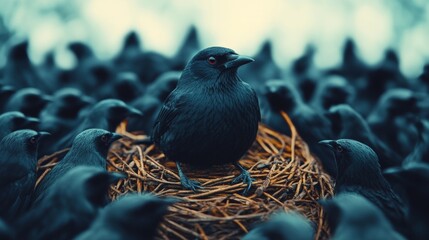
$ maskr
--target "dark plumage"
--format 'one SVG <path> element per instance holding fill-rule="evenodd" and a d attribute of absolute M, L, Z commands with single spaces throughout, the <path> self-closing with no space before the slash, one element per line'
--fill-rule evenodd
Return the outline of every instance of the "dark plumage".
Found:
<path fill-rule="evenodd" d="M 0 85 L 0 112 L 4 112 L 4 107 L 8 100 L 16 91 L 17 90 L 13 87 L 9 85 L 3 85 L 1 82 Z"/>
<path fill-rule="evenodd" d="M 418 139 L 416 145 L 411 153 L 404 159 L 403 164 L 406 165 L 411 163 L 415 163 L 422 162 L 429 163 L 429 121 L 422 119 L 415 124 L 418 134 Z"/>
<path fill-rule="evenodd" d="M 406 221 L 406 209 L 405 205 L 393 190 L 382 174 L 380 168 L 377 155 L 371 148 L 364 144 L 354 140 L 348 139 L 341 139 L 337 140 L 325 140 L 320 142 L 321 145 L 326 147 L 331 150 L 333 154 L 333 158 L 336 162 L 338 167 L 338 175 L 336 181 L 334 192 L 337 194 L 345 192 L 357 193 L 365 197 L 380 209 L 391 222 L 394 227 L 402 233 L 405 233 L 407 228 Z"/>
<path fill-rule="evenodd" d="M 429 235 L 429 222 L 427 214 L 429 211 L 428 201 L 429 203 L 429 192 L 426 190 L 429 183 L 429 165 L 425 163 L 411 163 L 406 166 L 393 168 L 386 170 L 384 174 L 389 181 L 394 183 L 405 195 L 409 204 L 410 213 L 408 220 L 412 233 L 409 239 L 415 239 L 420 240 L 426 239 Z"/>
<path fill-rule="evenodd" d="M 379 209 L 372 203 L 365 198 L 358 194 L 350 193 L 342 193 L 329 200 L 321 200 L 320 202 L 324 209 L 327 215 L 328 222 L 332 231 L 332 235 L 331 239 L 336 240 L 363 239 L 361 240 L 383 240 L 387 239 L 398 240 L 405 240 L 405 238 L 395 231 L 390 223 Z"/>
<path fill-rule="evenodd" d="M 330 108 L 328 113 L 325 115 L 330 119 L 334 134 L 336 139 L 352 139 L 358 141 L 367 145 L 375 151 L 380 161 L 381 168 L 384 169 L 388 167 L 400 165 L 402 161 L 402 158 L 392 150 L 377 137 L 373 133 L 366 121 L 361 115 L 348 105 L 342 104 Z"/>
<path fill-rule="evenodd" d="M 201 49 L 201 45 L 198 36 L 197 30 L 195 26 L 192 26 L 189 30 L 184 40 L 178 50 L 173 59 L 173 69 L 176 70 L 181 70 L 185 67 L 187 63 L 186 61 L 191 58 Z"/>
<path fill-rule="evenodd" d="M 47 133 L 30 130 L 19 130 L 6 135 L 0 142 L 0 217 L 13 222 L 21 213 L 27 209 L 30 203 L 31 197 L 36 180 L 37 151 L 39 143 L 39 139 Z"/>
<path fill-rule="evenodd" d="M 208 167 L 214 164 L 234 163 L 242 173 L 233 182 L 242 181 L 248 184 L 246 191 L 250 188 L 252 180 L 248 172 L 239 165 L 238 161 L 250 147 L 255 139 L 260 119 L 258 99 L 253 89 L 238 77 L 237 70 L 240 66 L 253 61 L 251 58 L 240 56 L 230 49 L 219 47 L 211 47 L 201 51 L 192 58 L 184 70 L 176 87 L 166 99 L 155 124 L 152 138 L 157 146 L 163 151 L 170 160 L 176 161 L 181 179 L 182 184 L 185 188 L 194 190 L 200 186 L 196 182 L 190 180 L 181 172 L 180 163 L 188 163 L 195 166 Z"/>
<path fill-rule="evenodd" d="M 346 79 L 338 76 L 331 76 L 326 79 L 322 79 L 318 85 L 313 99 L 313 105 L 317 108 L 323 110 L 327 110 L 331 107 L 340 104 L 349 104 L 353 100 L 354 94 L 354 88 L 348 83 Z"/>
<path fill-rule="evenodd" d="M 76 136 L 70 149 L 64 157 L 43 179 L 37 187 L 34 194 L 34 201 L 40 201 L 45 196 L 48 189 L 62 176 L 70 170 L 78 166 L 94 166 L 102 169 L 106 169 L 106 162 L 107 154 L 111 144 L 122 136 L 102 129 L 87 129 Z"/>
<path fill-rule="evenodd" d="M 47 103 L 53 99 L 51 97 L 42 93 L 39 89 L 33 88 L 22 88 L 14 93 L 7 101 L 4 106 L 3 112 L 12 111 L 21 111 L 24 115 L 34 117 L 38 117 L 40 113 Z"/>
<path fill-rule="evenodd" d="M 108 172 L 100 168 L 91 166 L 77 166 L 66 173 L 63 173 L 46 193 L 45 198 L 37 203 L 31 210 L 18 221 L 17 226 L 17 239 L 30 239 L 34 240 L 49 239 L 56 239 L 60 240 L 71 239 L 78 234 L 88 228 L 93 220 L 96 216 L 99 209 L 108 203 L 107 197 L 109 186 L 125 176 L 121 174 Z"/>
<path fill-rule="evenodd" d="M 92 224 L 90 228 L 78 236 L 75 240 L 120 240 L 124 239 L 131 240 L 148 239 L 146 240 L 154 239 L 157 228 L 163 217 L 167 212 L 167 207 L 174 202 L 168 199 L 162 199 L 152 195 L 148 194 L 139 195 L 135 194 L 128 194 L 105 207 L 99 214 Z"/>
<path fill-rule="evenodd" d="M 0 239 L 5 240 L 10 240 L 14 239 L 13 237 L 13 233 L 11 227 L 1 219 L 0 220 Z"/>
<path fill-rule="evenodd" d="M 273 215 L 270 220 L 259 225 L 248 233 L 241 239 L 246 240 L 274 240 L 272 239 L 281 240 L 310 240 L 314 239 L 314 230 L 312 226 L 308 220 L 302 216 L 296 213 L 293 212 L 281 213 Z"/>
<path fill-rule="evenodd" d="M 16 111 L 11 111 L 13 112 L 7 112 L 0 115 L 0 140 L 11 132 L 22 129 L 30 129 L 37 130 L 39 123 L 39 119 L 30 117 L 26 117 L 25 115 L 20 112 Z"/>
<path fill-rule="evenodd" d="M 72 131 L 66 135 L 54 145 L 50 152 L 54 152 L 71 146 L 73 140 L 78 134 L 87 129 L 92 128 L 97 128 L 102 129 L 113 132 L 120 123 L 128 117 L 141 115 L 140 111 L 126 104 L 122 101 L 114 99 L 108 99 L 100 101 L 96 104 L 90 109 L 83 113 L 83 118 L 79 120 L 82 122 Z"/>

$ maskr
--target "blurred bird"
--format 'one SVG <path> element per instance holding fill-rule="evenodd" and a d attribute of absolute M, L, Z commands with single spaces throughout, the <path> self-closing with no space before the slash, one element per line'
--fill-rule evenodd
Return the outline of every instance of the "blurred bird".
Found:
<path fill-rule="evenodd" d="M 37 203 L 31 210 L 18 221 L 17 226 L 17 239 L 30 239 L 34 240 L 51 239 L 65 240 L 66 239 L 72 239 L 81 232 L 88 228 L 97 214 L 99 209 L 105 206 L 108 202 L 107 196 L 110 185 L 125 177 L 123 174 L 108 172 L 100 168 L 89 166 L 77 166 L 67 172 L 63 173 L 46 193 L 45 198 Z"/>
<path fill-rule="evenodd" d="M 7 101 L 4 106 L 3 112 L 12 111 L 21 111 L 24 115 L 32 117 L 39 117 L 40 113 L 47 104 L 48 102 L 52 101 L 52 97 L 42 93 L 39 89 L 33 88 L 23 88 L 16 91 Z"/>
<path fill-rule="evenodd" d="M 97 128 L 106 130 L 111 132 L 115 131 L 117 127 L 121 122 L 129 117 L 137 116 L 141 116 L 141 112 L 138 110 L 126 104 L 122 101 L 114 99 L 108 99 L 100 101 L 96 104 L 90 109 L 81 114 L 84 116 L 80 119 L 81 123 L 72 131 L 66 135 L 54 145 L 53 145 L 50 152 L 54 152 L 71 146 L 73 140 L 78 134 L 87 129 L 93 128 Z"/>
<path fill-rule="evenodd" d="M 391 222 L 394 227 L 402 233 L 406 233 L 407 229 L 406 218 L 406 206 L 397 195 L 383 176 L 381 172 L 379 162 L 376 154 L 371 148 L 364 144 L 354 140 L 348 139 L 341 139 L 337 140 L 325 140 L 320 142 L 321 145 L 331 150 L 338 167 L 338 175 L 336 181 L 334 192 L 337 194 L 350 192 L 360 194 L 365 197 L 380 209 Z"/>
<path fill-rule="evenodd" d="M 405 238 L 393 229 L 393 227 L 383 214 L 375 205 L 359 194 L 349 193 L 342 193 L 337 195 L 333 199 L 325 200 L 319 200 L 327 215 L 328 222 L 332 232 L 332 236 L 331 239 L 336 240 L 362 239 L 363 240 L 383 240 L 387 239 L 396 240 L 405 240 Z"/>
<path fill-rule="evenodd" d="M 242 181 L 247 184 L 246 193 L 250 188 L 253 180 L 250 175 L 238 162 L 255 140 L 260 118 L 258 99 L 254 90 L 237 76 L 237 68 L 253 61 L 253 59 L 239 55 L 230 49 L 219 47 L 212 47 L 200 51 L 189 62 L 182 74 L 174 91 L 167 97 L 155 123 L 152 138 L 155 143 L 166 155 L 169 159 L 176 162 L 183 188 L 195 190 L 201 187 L 198 182 L 188 179 L 181 170 L 180 164 L 184 163 L 207 168 L 215 164 L 233 163 L 242 173 L 232 182 L 236 183 Z"/>
<path fill-rule="evenodd" d="M 150 239 L 154 239 L 159 224 L 167 212 L 167 207 L 175 202 L 168 199 L 162 199 L 152 195 L 148 194 L 139 195 L 135 194 L 128 194 L 110 204 L 100 211 L 97 217 L 92 224 L 90 228 L 78 236 L 75 240 L 120 240 L 125 239 L 129 240 Z"/>
<path fill-rule="evenodd" d="M 13 112 L 7 112 L 0 115 L 0 140 L 11 132 L 22 129 L 28 129 L 37 130 L 40 121 L 37 118 L 27 117 L 23 114 L 21 112 L 15 111 L 11 111 Z"/>
<path fill-rule="evenodd" d="M 9 221 L 13 221 L 28 208 L 33 190 L 36 180 L 37 151 L 40 138 L 48 134 L 44 132 L 38 132 L 31 130 L 17 130 L 4 137 L 0 142 L 0 213 L 0 217 Z"/>
<path fill-rule="evenodd" d="M 119 72 L 113 82 L 110 86 L 109 91 L 105 92 L 105 96 L 104 99 L 110 97 L 116 99 L 122 100 L 126 103 L 130 103 L 144 93 L 144 89 L 139 80 L 137 75 L 132 72 Z"/>
<path fill-rule="evenodd" d="M 173 70 L 175 70 L 180 71 L 184 69 L 186 65 L 188 60 L 192 58 L 201 48 L 201 45 L 198 36 L 197 29 L 194 25 L 189 30 L 182 44 L 179 48 L 179 49 L 173 58 Z"/>
<path fill-rule="evenodd" d="M 87 129 L 76 136 L 70 149 L 67 153 L 49 173 L 44 177 L 35 190 L 34 197 L 35 202 L 33 206 L 37 204 L 44 197 L 45 197 L 51 186 L 62 176 L 72 169 L 78 166 L 94 166 L 102 169 L 106 169 L 106 160 L 108 151 L 112 143 L 122 137 L 121 135 L 101 129 Z"/>
<path fill-rule="evenodd" d="M 408 218 L 409 226 L 413 232 L 409 239 L 426 239 L 429 235 L 429 221 L 427 215 L 429 211 L 428 203 L 429 201 L 429 194 L 427 190 L 427 187 L 429 183 L 429 165 L 425 163 L 411 163 L 403 167 L 397 167 L 385 170 L 383 175 L 390 180 L 388 181 L 394 182 L 396 186 L 400 187 L 401 190 L 406 193 L 407 200 L 409 204 L 410 213 Z"/>
<path fill-rule="evenodd" d="M 278 111 L 285 111 L 291 119 L 301 138 L 308 144 L 310 151 L 316 155 L 322 163 L 325 170 L 327 172 L 334 178 L 336 177 L 337 171 L 335 162 L 332 160 L 328 151 L 317 144 L 320 140 L 328 138 L 333 138 L 330 122 L 326 117 L 303 102 L 297 90 L 292 84 L 285 81 L 270 81 L 266 83 L 267 97 L 271 106 Z M 277 120 L 277 125 L 284 124 Z"/>
<path fill-rule="evenodd" d="M 422 119 L 418 121 L 417 121 L 415 125 L 418 133 L 418 139 L 416 145 L 411 153 L 404 159 L 403 164 L 403 165 L 407 165 L 411 163 L 417 163 L 422 162 L 429 163 L 429 121 L 425 120 L 426 119 Z"/>
<path fill-rule="evenodd" d="M 273 216 L 268 221 L 258 225 L 241 239 L 246 240 L 274 240 L 272 239 L 281 240 L 310 240 L 314 239 L 314 229 L 308 220 L 299 214 L 292 212 L 285 213 L 280 213 Z"/>
<path fill-rule="evenodd" d="M 402 158 L 392 150 L 377 137 L 372 132 L 366 121 L 361 115 L 348 105 L 342 104 L 330 108 L 326 116 L 330 119 L 334 135 L 336 139 L 352 139 L 358 141 L 367 145 L 375 151 L 380 161 L 381 168 L 384 169 L 388 167 L 397 166 L 401 164 Z"/>
<path fill-rule="evenodd" d="M 13 87 L 9 85 L 5 85 L 1 83 L 0 84 L 0 112 L 4 112 L 4 106 L 7 102 L 10 97 L 16 92 L 16 89 Z"/>
<path fill-rule="evenodd" d="M 354 88 L 348 83 L 346 79 L 338 76 L 331 76 L 326 79 L 322 79 L 318 85 L 313 99 L 313 105 L 318 109 L 325 111 L 329 109 L 330 107 L 341 104 L 351 104 L 354 94 Z"/>
<path fill-rule="evenodd" d="M 319 78 L 317 71 L 314 70 L 313 63 L 314 56 L 316 51 L 314 45 L 308 45 L 305 50 L 302 56 L 296 59 L 292 64 L 292 73 L 296 83 L 298 89 L 301 95 L 304 102 L 308 103 L 313 97 Z"/>

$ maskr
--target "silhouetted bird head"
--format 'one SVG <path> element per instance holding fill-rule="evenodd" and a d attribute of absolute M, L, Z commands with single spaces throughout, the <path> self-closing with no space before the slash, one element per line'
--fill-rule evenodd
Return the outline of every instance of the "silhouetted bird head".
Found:
<path fill-rule="evenodd" d="M 181 72 L 175 71 L 171 71 L 164 73 L 157 78 L 154 82 L 147 87 L 147 94 L 156 98 L 162 102 L 165 100 L 172 90 L 174 90 L 180 78 Z"/>
<path fill-rule="evenodd" d="M 38 128 L 37 127 L 39 123 L 39 119 L 31 117 L 26 117 L 23 113 L 16 111 L 10 111 L 12 112 L 7 112 L 0 115 L 0 139 L 10 133 L 17 130 L 22 129 L 31 129 Z"/>
<path fill-rule="evenodd" d="M 236 75 L 238 67 L 253 61 L 251 58 L 239 55 L 231 49 L 220 47 L 211 47 L 200 51 L 189 61 L 182 75 L 178 84 L 190 84 L 194 83 L 200 86 L 203 84 L 224 86 L 222 85 L 228 85 L 237 79 Z"/>
<path fill-rule="evenodd" d="M 82 62 L 84 60 L 90 58 L 92 58 L 94 55 L 90 47 L 84 43 L 82 42 L 72 42 L 68 47 L 70 50 L 74 55 L 78 61 L 78 62 Z"/>
<path fill-rule="evenodd" d="M 9 58 L 16 61 L 17 60 L 29 61 L 27 52 L 29 44 L 28 40 L 26 40 L 17 43 L 10 48 L 9 53 Z"/>
<path fill-rule="evenodd" d="M 388 116 L 401 116 L 410 113 L 419 113 L 420 109 L 419 106 L 420 96 L 415 94 L 414 92 L 408 89 L 402 88 L 393 89 L 389 90 L 382 95 L 375 109 L 375 113 L 379 112 L 380 113 L 384 113 Z"/>
<path fill-rule="evenodd" d="M 349 105 L 345 104 L 339 104 L 330 108 L 326 115 L 331 122 L 333 133 L 341 138 L 342 131 L 349 131 L 353 129 L 368 129 L 366 130 L 371 131 L 365 123 L 365 119 Z"/>
<path fill-rule="evenodd" d="M 298 92 L 293 85 L 283 80 L 270 80 L 265 84 L 266 92 L 265 94 L 270 104 L 274 109 L 288 111 L 293 109 L 297 105 L 300 100 L 300 96 Z"/>
<path fill-rule="evenodd" d="M 57 91 L 53 97 L 53 100 L 47 107 L 53 106 L 55 110 L 55 114 L 62 117 L 67 118 L 75 118 L 78 114 L 81 109 L 93 103 L 95 100 L 83 94 L 79 89 L 73 88 L 64 88 Z"/>
<path fill-rule="evenodd" d="M 94 129 L 88 129 L 78 134 L 73 141 L 73 143 L 69 153 L 67 154 L 82 153 L 91 152 L 95 151 L 99 153 L 103 159 L 107 157 L 107 154 L 111 144 L 122 137 L 121 135 L 114 133 L 102 129 L 98 129 L 92 128 Z M 82 161 L 86 161 L 83 158 Z"/>
<path fill-rule="evenodd" d="M 292 71 L 297 75 L 301 75 L 307 73 L 313 63 L 313 59 L 315 52 L 315 47 L 312 45 L 308 45 L 305 50 L 304 54 L 295 60 L 292 65 Z"/>
<path fill-rule="evenodd" d="M 141 84 L 136 74 L 132 72 L 122 72 L 117 75 L 117 76 L 113 84 L 114 89 L 115 93 L 115 98 L 119 99 L 126 102 L 132 101 L 142 94 Z"/>
<path fill-rule="evenodd" d="M 316 93 L 317 99 L 321 104 L 323 108 L 327 110 L 332 106 L 344 103 L 349 103 L 354 92 L 354 90 L 347 81 L 347 80 L 341 77 L 337 76 L 332 76 L 325 80 L 326 81 L 321 82 L 317 89 Z"/>
<path fill-rule="evenodd" d="M 33 165 L 36 161 L 37 153 L 39 142 L 42 137 L 50 135 L 49 133 L 43 132 L 37 132 L 33 130 L 24 129 L 22 130 L 18 130 L 11 133 L 5 136 L 0 142 L 0 148 L 3 155 L 1 156 L 5 157 L 4 154 L 15 157 L 24 156 L 28 159 L 33 159 L 34 161 L 33 163 L 29 162 L 28 164 Z"/>
<path fill-rule="evenodd" d="M 23 113 L 28 116 L 37 117 L 42 109 L 45 107 L 48 102 L 52 101 L 51 97 L 42 93 L 41 91 L 35 88 L 24 88 L 19 90 L 8 99 L 10 100 L 6 103 L 5 108 L 6 111 L 19 111 Z"/>
<path fill-rule="evenodd" d="M 139 50 L 141 43 L 139 36 L 136 31 L 130 31 L 125 37 L 125 39 L 123 45 L 123 49 L 138 48 Z"/>

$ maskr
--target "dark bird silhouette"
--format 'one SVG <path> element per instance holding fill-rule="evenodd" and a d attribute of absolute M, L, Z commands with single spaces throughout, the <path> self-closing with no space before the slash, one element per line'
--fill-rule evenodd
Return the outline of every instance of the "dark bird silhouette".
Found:
<path fill-rule="evenodd" d="M 417 80 L 418 80 L 416 86 L 420 88 L 421 87 L 422 87 L 424 92 L 428 93 L 429 91 L 429 63 L 426 63 L 423 68 L 423 71 L 419 76 Z M 421 91 L 423 90 L 421 89 L 417 89 Z"/>
<path fill-rule="evenodd" d="M 184 70 L 176 87 L 171 94 L 167 97 L 155 123 L 152 138 L 155 143 L 166 155 L 169 159 L 176 162 L 183 187 L 194 190 L 200 187 L 198 182 L 188 179 L 183 173 L 180 166 L 181 163 L 188 163 L 194 166 L 209 167 L 215 164 L 233 163 L 242 173 L 234 179 L 234 183 L 242 181 L 248 185 L 245 192 L 249 190 L 253 180 L 250 175 L 238 162 L 255 140 L 260 118 L 258 99 L 254 90 L 237 76 L 237 68 L 253 61 L 253 59 L 239 55 L 230 49 L 219 47 L 212 47 L 200 51 L 190 61 Z"/>
<path fill-rule="evenodd" d="M 182 43 L 182 44 L 179 48 L 173 59 L 173 67 L 171 67 L 175 70 L 180 71 L 185 68 L 186 65 L 188 60 L 192 58 L 201 48 L 201 45 L 198 37 L 197 28 L 193 25 L 189 30 Z"/>
<path fill-rule="evenodd" d="M 355 89 L 348 83 L 346 79 L 338 76 L 331 76 L 326 79 L 322 79 L 318 85 L 313 99 L 313 104 L 315 107 L 324 111 L 328 110 L 330 107 L 341 104 L 350 104 L 352 101 L 355 93 Z"/>
<path fill-rule="evenodd" d="M 108 202 L 107 193 L 108 195 L 109 186 L 125 176 L 121 174 L 109 172 L 100 168 L 89 166 L 77 166 L 60 176 L 54 184 L 46 193 L 46 197 L 35 205 L 31 210 L 18 221 L 16 225 L 17 239 L 30 239 L 34 240 L 49 239 L 72 239 L 81 232 L 88 228 L 97 214 L 99 209 L 105 206 Z"/>
<path fill-rule="evenodd" d="M 394 230 L 392 226 L 381 211 L 375 205 L 359 194 L 349 193 L 342 193 L 329 200 L 324 199 L 319 201 L 323 207 L 327 215 L 328 223 L 332 231 L 332 235 L 331 239 L 336 240 L 360 239 L 365 240 L 382 240 L 386 239 L 399 240 L 405 240 L 404 237 Z"/>
<path fill-rule="evenodd" d="M 292 212 L 285 213 L 281 213 L 273 215 L 270 220 L 261 224 L 257 226 L 242 238 L 244 240 L 270 240 L 274 239 L 279 240 L 310 240 L 314 239 L 314 230 L 312 226 L 308 220 L 299 214 Z"/>
<path fill-rule="evenodd" d="M 384 93 L 373 110 L 371 114 L 367 117 L 367 121 L 372 131 L 385 143 L 392 149 L 393 149 L 402 157 L 407 156 L 413 149 L 417 141 L 418 135 L 415 129 L 408 127 L 414 124 L 414 118 L 420 111 L 419 103 L 423 98 L 409 89 L 399 88 L 397 89 L 391 89 Z"/>
<path fill-rule="evenodd" d="M 418 139 L 415 147 L 411 153 L 404 159 L 403 164 L 404 165 L 421 162 L 429 163 L 429 121 L 425 120 L 426 119 L 421 119 L 415 123 L 415 126 L 417 130 L 418 134 Z"/>
<path fill-rule="evenodd" d="M 5 222 L 1 219 L 0 220 L 0 239 L 5 240 L 10 240 L 14 239 L 13 234 L 12 228 Z"/>
<path fill-rule="evenodd" d="M 37 151 L 40 138 L 48 134 L 44 132 L 38 132 L 31 130 L 17 130 L 4 137 L 0 142 L 0 213 L 0 217 L 9 221 L 13 221 L 28 208 L 31 200 L 31 196 L 36 180 Z"/>
<path fill-rule="evenodd" d="M 427 215 L 429 208 L 428 206 L 429 196 L 427 189 L 429 182 L 429 165 L 425 163 L 411 163 L 405 166 L 388 169 L 383 173 L 389 181 L 394 183 L 405 195 L 409 204 L 409 211 L 410 211 L 408 220 L 412 233 L 409 239 L 426 239 L 429 234 L 429 221 Z"/>
<path fill-rule="evenodd" d="M 167 212 L 167 207 L 175 202 L 169 199 L 162 199 L 149 194 L 136 195 L 138 194 L 128 194 L 110 204 L 100 211 L 97 217 L 92 224 L 90 228 L 78 236 L 75 240 L 118 240 L 125 239 L 129 240 L 150 239 L 154 239 L 157 228 L 163 217 Z"/>
<path fill-rule="evenodd" d="M 16 91 L 17 90 L 13 87 L 9 85 L 3 85 L 1 82 L 0 85 L 0 112 L 4 112 L 4 106 L 8 100 Z"/>
<path fill-rule="evenodd" d="M 118 139 L 122 137 L 121 135 L 101 129 L 87 129 L 76 136 L 70 149 L 67 153 L 49 173 L 45 176 L 36 189 L 33 198 L 36 202 L 33 206 L 45 196 L 48 190 L 59 178 L 72 169 L 78 166 L 94 166 L 102 169 L 106 169 L 106 162 L 107 154 L 111 144 Z"/>
<path fill-rule="evenodd" d="M 292 73 L 296 83 L 298 89 L 301 95 L 304 102 L 309 102 L 313 97 L 317 84 L 319 76 L 318 72 L 314 70 L 313 62 L 314 56 L 316 51 L 314 46 L 308 45 L 305 50 L 302 56 L 298 57 L 292 64 Z"/>
<path fill-rule="evenodd" d="M 291 83 L 284 81 L 270 81 L 266 84 L 267 90 L 267 98 L 272 108 L 276 109 L 276 111 L 283 111 L 288 114 L 302 139 L 308 144 L 310 151 L 316 155 L 322 163 L 324 168 L 332 177 L 336 178 L 336 164 L 332 160 L 328 151 L 317 144 L 320 140 L 328 138 L 333 138 L 330 121 L 322 114 L 316 111 L 308 105 L 303 102 L 296 88 Z M 278 124 L 285 124 L 278 122 L 281 120 L 277 120 Z"/>
<path fill-rule="evenodd" d="M 113 82 L 110 89 L 111 91 L 107 92 L 106 97 L 109 96 L 113 98 L 121 100 L 127 103 L 129 103 L 136 99 L 144 93 L 144 89 L 139 80 L 137 74 L 130 72 L 120 72 L 116 77 Z"/>
<path fill-rule="evenodd" d="M 392 150 L 377 137 L 373 133 L 366 121 L 361 115 L 348 105 L 343 104 L 331 107 L 326 115 L 331 121 L 334 135 L 336 139 L 352 139 L 358 141 L 367 145 L 375 151 L 380 161 L 381 168 L 383 169 L 394 166 L 400 165 L 402 161 L 402 158 Z"/>
<path fill-rule="evenodd" d="M 138 116 L 142 115 L 140 111 L 126 104 L 122 101 L 115 99 L 107 99 L 99 102 L 86 112 L 82 113 L 83 117 L 80 119 L 81 123 L 72 131 L 66 135 L 54 145 L 50 151 L 54 152 L 71 146 L 73 140 L 78 134 L 87 129 L 93 128 L 97 128 L 106 130 L 111 132 L 115 131 L 117 127 L 121 122 L 129 117 Z"/>
<path fill-rule="evenodd" d="M 28 129 L 37 130 L 40 121 L 37 118 L 27 117 L 23 114 L 21 112 L 15 111 L 11 111 L 13 112 L 7 112 L 0 115 L 0 140 L 11 132 L 22 129 Z"/>
<path fill-rule="evenodd" d="M 121 51 L 119 53 L 113 60 L 114 63 L 117 67 L 118 71 L 129 71 L 134 72 L 138 68 L 138 64 L 137 60 L 139 56 L 143 53 L 141 47 L 141 41 L 139 36 L 137 32 L 133 31 L 131 31 L 125 36 Z"/>
<path fill-rule="evenodd" d="M 350 192 L 359 194 L 365 197 L 375 205 L 380 208 L 385 215 L 396 229 L 403 234 L 407 232 L 406 215 L 406 206 L 393 190 L 381 173 L 380 167 L 377 155 L 371 148 L 364 144 L 354 140 L 348 139 L 341 139 L 337 140 L 325 140 L 320 142 L 321 145 L 326 147 L 332 151 L 334 160 L 336 161 L 338 168 L 338 175 L 336 181 L 334 192 L 337 194 Z"/>
<path fill-rule="evenodd" d="M 49 96 L 43 93 L 38 89 L 34 88 L 22 88 L 14 93 L 7 101 L 4 106 L 4 112 L 11 111 L 21 111 L 24 115 L 32 117 L 39 117 L 40 112 L 41 112 L 48 102 L 49 102 L 53 99 Z"/>

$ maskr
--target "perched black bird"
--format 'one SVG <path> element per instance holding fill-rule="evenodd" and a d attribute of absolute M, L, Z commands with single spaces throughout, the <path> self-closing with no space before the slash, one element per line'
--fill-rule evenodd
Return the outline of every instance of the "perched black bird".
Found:
<path fill-rule="evenodd" d="M 429 165 L 425 163 L 411 163 L 403 167 L 397 167 L 385 170 L 384 174 L 389 181 L 393 182 L 405 193 L 409 206 L 410 211 L 408 220 L 412 233 L 410 239 L 426 239 L 429 235 L 429 220 L 427 216 L 429 209 L 428 203 L 429 201 L 429 194 L 427 190 L 427 187 L 429 183 Z"/>
<path fill-rule="evenodd" d="M 348 105 L 344 104 L 331 107 L 326 115 L 331 121 L 334 135 L 336 139 L 352 139 L 358 141 L 367 145 L 375 151 L 380 161 L 381 168 L 384 169 L 388 167 L 397 166 L 401 164 L 402 158 L 392 150 L 377 137 L 373 133 L 366 121 L 361 115 Z"/>
<path fill-rule="evenodd" d="M 47 191 L 44 199 L 36 204 L 31 210 L 18 221 L 16 225 L 17 239 L 30 239 L 34 240 L 49 239 L 72 239 L 77 235 L 89 227 L 101 207 L 104 207 L 108 202 L 107 193 L 108 195 L 109 186 L 125 176 L 118 173 L 112 173 L 97 167 L 87 166 L 77 166 L 60 176 L 51 188 Z"/>
<path fill-rule="evenodd" d="M 255 139 L 260 119 L 260 114 L 258 100 L 255 91 L 238 77 L 237 72 L 238 67 L 253 61 L 253 59 L 239 55 L 230 49 L 219 47 L 212 47 L 200 51 L 190 61 L 185 68 L 175 89 L 166 99 L 154 126 L 152 138 L 155 143 L 166 155 L 169 159 L 175 161 L 177 165 L 182 184 L 185 188 L 195 190 L 200 187 L 198 182 L 188 179 L 183 173 L 180 166 L 181 163 L 188 163 L 195 166 L 207 167 L 216 164 L 234 163 L 236 167 L 240 169 L 241 173 L 233 182 L 242 181 L 248 185 L 246 192 L 250 189 L 253 180 L 250 175 L 238 162 L 250 147 Z"/>
<path fill-rule="evenodd" d="M 323 110 L 327 110 L 331 107 L 340 104 L 350 104 L 354 95 L 354 89 L 347 81 L 347 80 L 342 77 L 336 76 L 331 76 L 326 79 L 322 79 L 318 85 L 313 99 L 313 105 L 317 108 Z"/>
<path fill-rule="evenodd" d="M 118 139 L 122 137 L 121 135 L 101 129 L 87 129 L 76 136 L 70 149 L 64 157 L 43 179 L 37 187 L 33 198 L 36 202 L 41 200 L 46 195 L 47 191 L 59 178 L 72 169 L 78 166 L 93 166 L 105 169 L 107 164 L 106 163 L 107 154 L 111 144 Z"/>
<path fill-rule="evenodd" d="M 363 239 L 361 240 L 383 240 L 387 239 L 398 240 L 405 240 L 405 238 L 393 229 L 392 225 L 378 208 L 364 197 L 358 194 L 350 193 L 344 193 L 337 195 L 332 199 L 319 201 L 326 212 L 329 225 L 333 233 L 331 239 L 336 240 Z"/>
<path fill-rule="evenodd" d="M 13 221 L 28 208 L 36 180 L 37 151 L 40 138 L 48 134 L 44 132 L 38 132 L 31 130 L 17 130 L 4 137 L 0 142 L 0 217 L 9 221 Z"/>
<path fill-rule="evenodd" d="M 287 113 L 296 128 L 298 133 L 307 144 L 308 144 L 310 151 L 316 155 L 322 163 L 325 170 L 334 178 L 336 177 L 336 164 L 332 160 L 328 151 L 317 144 L 320 141 L 327 138 L 333 138 L 331 128 L 331 123 L 326 117 L 303 102 L 296 88 L 291 83 L 284 81 L 270 81 L 266 83 L 267 94 L 266 92 L 271 108 L 275 108 L 275 111 L 283 111 Z M 284 124 L 274 119 L 273 121 L 278 122 L 277 125 Z M 275 112 L 271 115 L 275 116 Z"/>
<path fill-rule="evenodd" d="M 331 150 L 338 167 L 338 175 L 336 181 L 334 192 L 337 194 L 350 192 L 359 194 L 365 197 L 380 209 L 391 222 L 394 227 L 403 234 L 407 232 L 406 217 L 406 206 L 397 195 L 383 176 L 381 172 L 379 162 L 376 154 L 371 148 L 364 144 L 354 140 L 348 139 L 341 139 L 337 140 L 325 140 L 320 142 L 321 145 L 326 147 Z"/>
<path fill-rule="evenodd" d="M 281 240 L 310 240 L 314 239 L 314 229 L 308 220 L 299 214 L 292 212 L 286 213 L 281 213 L 273 215 L 270 220 L 259 225 L 254 229 L 252 230 L 241 239 L 245 240 L 274 240 L 272 239 Z"/>
<path fill-rule="evenodd" d="M 97 128 L 106 130 L 111 132 L 115 131 L 117 126 L 124 120 L 128 117 L 137 116 L 141 116 L 141 112 L 138 110 L 126 104 L 122 101 L 115 99 L 108 99 L 100 101 L 96 104 L 90 109 L 83 113 L 83 118 L 79 120 L 82 122 L 72 131 L 66 135 L 60 140 L 51 148 L 51 153 L 71 146 L 73 140 L 78 134 L 87 129 L 93 128 Z"/>
<path fill-rule="evenodd" d="M 106 206 L 98 215 L 92 224 L 90 228 L 78 236 L 75 240 L 120 240 L 124 239 L 131 240 L 148 239 L 146 240 L 154 239 L 157 228 L 163 217 L 167 212 L 167 207 L 175 202 L 168 199 L 162 199 L 150 194 L 136 195 L 138 194 L 128 194 Z"/>
<path fill-rule="evenodd" d="M 10 226 L 1 219 L 0 220 L 0 239 L 5 240 L 10 240 L 14 239 L 13 234 L 13 232 Z"/>
<path fill-rule="evenodd" d="M 23 114 L 21 112 L 15 111 L 11 111 L 13 112 L 7 112 L 0 115 L 0 140 L 11 132 L 22 129 L 28 129 L 37 130 L 40 121 L 37 118 L 27 117 Z"/>
<path fill-rule="evenodd" d="M 22 88 L 14 93 L 7 101 L 4 106 L 3 112 L 12 111 L 21 111 L 24 115 L 32 117 L 39 117 L 40 112 L 41 112 L 48 102 L 49 102 L 53 99 L 51 97 L 43 93 L 39 89 L 33 88 Z"/>

